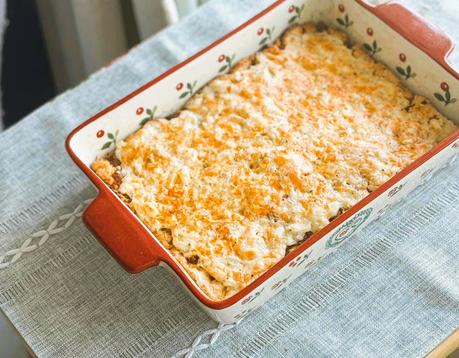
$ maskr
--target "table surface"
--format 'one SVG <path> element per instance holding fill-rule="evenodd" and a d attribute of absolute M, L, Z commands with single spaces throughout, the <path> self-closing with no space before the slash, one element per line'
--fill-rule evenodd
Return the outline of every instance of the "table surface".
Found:
<path fill-rule="evenodd" d="M 151 270 L 134 278 L 125 274 L 93 240 L 78 220 L 83 206 L 95 193 L 81 174 L 73 167 L 62 148 L 64 137 L 74 126 L 145 82 L 201 48 L 248 18 L 272 1 L 224 0 L 213 2 L 174 27 L 147 41 L 112 66 L 99 72 L 74 90 L 65 93 L 29 116 L 13 128 L 0 135 L 0 152 L 6 153 L 0 160 L 0 254 L 23 244 L 44 228 L 70 222 L 67 232 L 48 237 L 48 241 L 19 257 L 11 269 L 0 271 L 0 306 L 38 356 L 101 355 L 147 355 L 160 352 L 169 355 L 189 346 L 197 336 L 206 347 L 210 337 L 214 337 L 216 325 L 195 307 L 179 287 L 171 284 L 167 272 Z M 457 277 L 459 210 L 457 202 L 449 200 L 459 194 L 458 168 L 448 168 L 436 176 L 431 183 L 412 194 L 409 201 L 395 208 L 378 224 L 366 230 L 345 247 L 340 255 L 329 258 L 294 284 L 248 322 L 221 334 L 217 343 L 199 352 L 202 356 L 254 351 L 259 355 L 293 356 L 307 347 L 309 355 L 336 355 L 337 350 L 355 355 L 396 352 L 401 356 L 414 351 L 427 353 L 459 325 L 459 297 Z M 320 298 L 320 307 L 277 333 L 274 344 L 259 344 L 269 335 L 272 321 L 282 320 L 293 306 L 305 296 L 320 292 L 321 283 L 347 269 L 383 237 L 393 237 L 391 254 L 353 272 L 346 284 L 330 297 Z M 457 1 L 406 0 L 401 1 L 441 28 L 459 44 L 459 6 Z M 27 353 L 19 337 L 0 313 L 0 357 L 26 357 Z M 434 208 L 437 213 L 426 222 L 415 222 L 416 214 L 423 208 Z M 418 327 L 416 341 L 412 341 L 402 328 Z M 459 65 L 459 50 L 449 58 L 454 64 Z M 80 346 L 93 341 L 92 351 Z M 408 222 L 414 222 L 417 230 L 410 232 Z M 183 316 L 183 307 L 187 307 L 190 320 Z M 432 237 L 441 238 L 436 245 L 432 245 Z M 176 296 L 174 305 L 165 297 Z M 363 337 L 356 339 L 355 334 L 364 332 Z M 88 317 L 76 317 L 77 311 Z M 348 317 L 357 317 L 353 323 Z M 378 328 L 385 336 L 378 335 Z M 86 293 L 76 292 L 82 288 Z"/>

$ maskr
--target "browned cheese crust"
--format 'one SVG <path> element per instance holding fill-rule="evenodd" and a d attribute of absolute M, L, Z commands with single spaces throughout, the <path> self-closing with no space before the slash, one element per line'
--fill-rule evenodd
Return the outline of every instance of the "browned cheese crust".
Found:
<path fill-rule="evenodd" d="M 241 60 L 231 71 L 212 80 L 188 101 L 180 112 L 172 119 L 156 118 L 119 143 L 110 157 L 97 159 L 92 165 L 93 170 L 119 195 L 187 271 L 205 293 L 215 301 L 227 298 L 243 288 L 280 260 L 289 251 L 367 195 L 458 128 L 439 113 L 427 99 L 412 94 L 386 66 L 376 62 L 357 46 L 352 46 L 344 33 L 311 24 L 289 28 L 283 36 L 272 45 L 250 57 Z"/>

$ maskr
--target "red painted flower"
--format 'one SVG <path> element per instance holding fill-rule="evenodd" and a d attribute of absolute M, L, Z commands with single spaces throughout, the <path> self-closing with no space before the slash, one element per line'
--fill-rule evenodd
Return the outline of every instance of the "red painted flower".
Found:
<path fill-rule="evenodd" d="M 179 91 L 183 88 L 184 84 L 183 86 L 183 83 L 178 83 L 176 86 L 176 90 Z"/>
<path fill-rule="evenodd" d="M 223 62 L 225 59 L 227 57 L 223 54 L 218 57 L 218 62 Z"/>
<path fill-rule="evenodd" d="M 399 56 L 399 58 L 401 62 L 405 62 L 406 60 L 406 55 L 404 53 L 400 53 Z"/>
<path fill-rule="evenodd" d="M 289 267 L 295 267 L 297 265 L 301 258 L 301 256 L 299 256 L 296 258 L 291 262 L 290 261 Z"/>
<path fill-rule="evenodd" d="M 264 28 L 262 27 L 257 30 L 257 35 L 262 35 L 264 31 Z"/>
<path fill-rule="evenodd" d="M 275 290 L 279 288 L 285 284 L 290 277 L 290 276 L 282 280 L 277 282 L 277 283 L 273 285 L 271 289 L 274 290 Z"/>
<path fill-rule="evenodd" d="M 96 134 L 97 138 L 99 138 L 103 137 L 105 133 L 104 130 L 99 130 Z"/>
<path fill-rule="evenodd" d="M 252 298 L 251 296 L 250 296 L 246 298 L 240 303 L 243 305 L 250 302 Z"/>
<path fill-rule="evenodd" d="M 139 107 L 138 109 L 137 107 L 136 113 L 137 115 L 141 115 L 144 111 L 144 108 L 143 107 Z"/>
<path fill-rule="evenodd" d="M 400 192 L 401 191 L 405 184 L 400 184 L 402 185 L 399 185 L 393 188 L 388 192 L 388 196 L 390 197 L 394 196 Z"/>
<path fill-rule="evenodd" d="M 446 92 L 447 91 L 449 90 L 449 86 L 446 82 L 442 82 L 440 86 L 442 90 Z"/>
<path fill-rule="evenodd" d="M 338 7 L 339 10 L 342 14 L 345 10 L 345 8 L 343 4 L 339 4 Z"/>
<path fill-rule="evenodd" d="M 367 33 L 369 36 L 373 36 L 374 32 L 372 28 L 370 27 L 368 28 L 367 29 Z"/>
<path fill-rule="evenodd" d="M 292 5 L 288 8 L 288 12 L 291 13 L 295 10 L 295 6 L 293 5 Z"/>

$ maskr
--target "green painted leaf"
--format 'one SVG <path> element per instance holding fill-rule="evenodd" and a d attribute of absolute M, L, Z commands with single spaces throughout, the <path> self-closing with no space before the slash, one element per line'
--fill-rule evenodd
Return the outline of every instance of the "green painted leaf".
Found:
<path fill-rule="evenodd" d="M 107 133 L 107 137 L 110 139 L 114 139 L 114 135 L 111 133 Z"/>
<path fill-rule="evenodd" d="M 406 76 L 405 70 L 401 67 L 396 67 L 397 72 L 401 75 L 404 76 Z"/>
<path fill-rule="evenodd" d="M 192 86 L 191 83 L 187 83 L 186 87 L 190 90 L 192 90 Z"/>
<path fill-rule="evenodd" d="M 183 93 L 179 96 L 179 99 L 183 99 L 184 98 L 188 95 L 188 91 Z"/>
<path fill-rule="evenodd" d="M 410 75 L 412 70 L 410 65 L 408 65 L 406 71 L 407 74 Z"/>
<path fill-rule="evenodd" d="M 347 13 L 344 18 L 346 23 L 349 23 L 349 18 Z"/>
<path fill-rule="evenodd" d="M 140 123 L 141 127 L 142 126 L 151 119 L 149 118 L 151 117 L 145 117 L 147 118 L 143 118 Z"/>
<path fill-rule="evenodd" d="M 450 101 L 450 103 L 454 103 L 458 101 L 457 100 L 456 98 L 452 98 Z"/>
<path fill-rule="evenodd" d="M 259 45 L 263 45 L 268 41 L 268 37 L 266 37 L 262 39 L 259 43 Z"/>
<path fill-rule="evenodd" d="M 436 98 L 438 100 L 442 102 L 445 102 L 445 100 L 442 95 L 438 93 L 434 93 L 434 95 Z"/>
<path fill-rule="evenodd" d="M 152 110 L 152 112 L 151 116 L 154 116 L 156 111 L 157 111 L 157 106 L 154 106 Z"/>
<path fill-rule="evenodd" d="M 412 78 L 416 77 L 416 73 L 413 73 L 410 75 L 411 77 Z"/>
<path fill-rule="evenodd" d="M 290 18 L 288 22 L 290 24 L 291 24 L 296 20 L 296 16 L 294 16 Z"/>
<path fill-rule="evenodd" d="M 271 35 L 271 29 L 268 28 L 266 31 L 268 35 Z"/>
<path fill-rule="evenodd" d="M 336 20 L 340 25 L 345 26 L 345 25 L 344 21 L 340 18 L 337 18 Z"/>
<path fill-rule="evenodd" d="M 226 70 L 228 66 L 226 65 L 222 66 L 219 70 L 219 72 L 222 72 Z"/>
<path fill-rule="evenodd" d="M 363 46 L 365 49 L 366 50 L 371 53 L 373 52 L 373 50 L 371 46 L 369 44 L 365 43 L 364 42 Z"/>
<path fill-rule="evenodd" d="M 101 149 L 103 150 L 108 148 L 110 147 L 112 142 L 110 141 L 108 142 L 107 142 L 103 145 Z"/>
<path fill-rule="evenodd" d="M 449 91 L 449 90 L 445 92 L 445 97 L 446 101 L 450 101 L 451 97 L 451 95 Z"/>
<path fill-rule="evenodd" d="M 150 110 L 152 109 L 147 109 L 146 111 L 148 115 L 152 116 L 153 114 L 154 113 Z"/>

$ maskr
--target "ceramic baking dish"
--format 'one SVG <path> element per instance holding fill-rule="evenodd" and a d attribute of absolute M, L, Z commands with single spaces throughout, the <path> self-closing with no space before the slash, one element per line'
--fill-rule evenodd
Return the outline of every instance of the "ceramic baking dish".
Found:
<path fill-rule="evenodd" d="M 159 264 L 171 269 L 201 306 L 217 321 L 228 323 L 237 321 L 257 308 L 325 256 L 337 250 L 340 245 L 364 226 L 382 215 L 385 210 L 406 195 L 454 157 L 459 152 L 459 130 L 454 133 L 302 244 L 248 286 L 233 296 L 221 301 L 213 301 L 205 295 L 172 256 L 130 210 L 90 168 L 90 164 L 95 158 L 112 150 L 118 141 L 138 129 L 142 122 L 155 116 L 166 116 L 177 111 L 189 97 L 210 80 L 242 58 L 255 52 L 263 45 L 274 40 L 291 24 L 309 21 L 322 21 L 345 31 L 375 58 L 392 68 L 413 92 L 428 97 L 441 113 L 459 124 L 459 75 L 446 61 L 453 47 L 449 38 L 399 4 L 390 3 L 374 7 L 361 0 L 279 0 L 241 26 L 190 58 L 176 66 L 88 120 L 73 130 L 67 139 L 66 146 L 71 157 L 99 190 L 99 194 L 83 214 L 84 221 L 98 239 L 126 270 L 135 273 Z"/>

